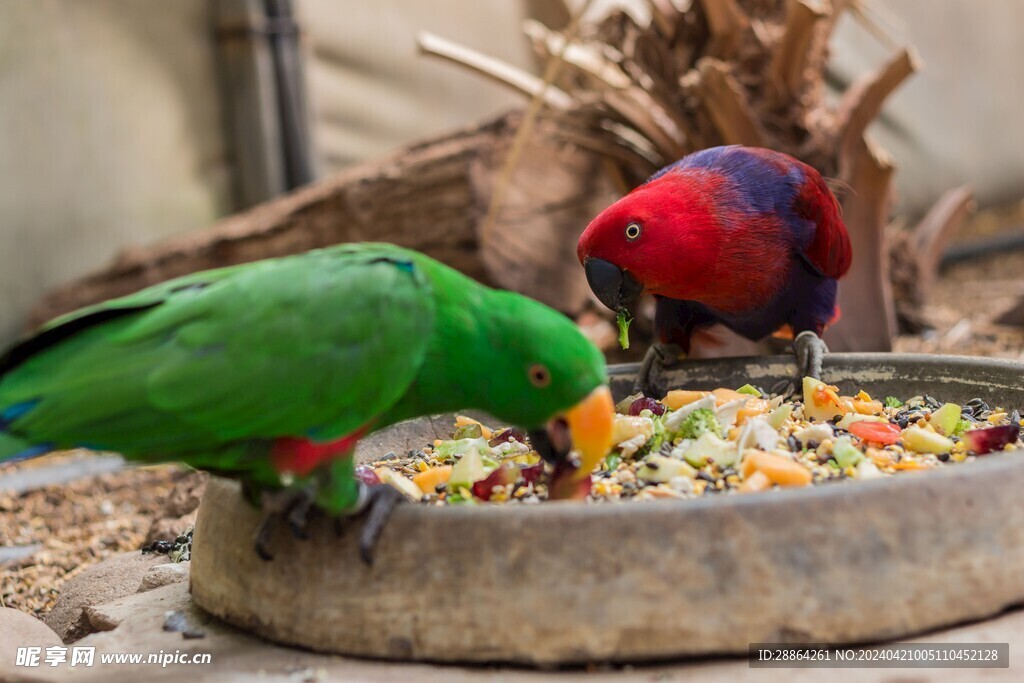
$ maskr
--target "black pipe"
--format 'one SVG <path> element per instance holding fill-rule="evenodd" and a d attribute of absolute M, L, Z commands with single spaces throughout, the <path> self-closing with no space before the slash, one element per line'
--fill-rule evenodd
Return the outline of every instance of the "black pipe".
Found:
<path fill-rule="evenodd" d="M 965 261 L 1014 250 L 1024 249 L 1024 226 L 1016 229 L 991 236 L 977 238 L 952 245 L 945 250 L 940 261 L 940 268 L 945 268 Z"/>
<path fill-rule="evenodd" d="M 267 17 L 267 31 L 277 87 L 276 91 L 282 141 L 282 148 L 287 188 L 293 189 L 310 183 L 314 178 L 314 169 L 309 118 L 300 44 L 300 29 L 293 16 L 292 0 L 265 0 L 265 10 Z"/>

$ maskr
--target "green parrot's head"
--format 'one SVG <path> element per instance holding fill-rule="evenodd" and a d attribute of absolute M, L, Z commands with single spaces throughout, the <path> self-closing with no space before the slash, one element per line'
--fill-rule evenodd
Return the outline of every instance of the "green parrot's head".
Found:
<path fill-rule="evenodd" d="M 555 488 L 568 492 L 560 497 L 571 496 L 572 483 L 582 481 L 607 454 L 611 445 L 614 405 L 607 384 L 605 361 L 601 353 L 567 317 L 533 300 L 508 292 L 494 292 L 487 306 L 484 341 L 492 364 L 485 371 L 479 384 L 484 392 L 478 397 L 480 407 L 502 420 L 530 430 L 531 441 L 540 454 L 556 465 L 556 480 L 551 484 L 552 497 L 559 497 Z M 578 461 L 578 467 L 566 458 L 571 452 Z"/>
<path fill-rule="evenodd" d="M 612 439 L 614 411 L 603 355 L 566 316 L 540 303 L 516 293 L 491 289 L 432 259 L 409 252 L 432 282 L 436 305 L 434 329 L 412 396 L 402 417 L 470 408 L 486 411 L 505 424 L 528 429 L 533 447 L 556 468 L 548 489 L 551 498 L 580 497 L 594 467 L 608 454 Z"/>

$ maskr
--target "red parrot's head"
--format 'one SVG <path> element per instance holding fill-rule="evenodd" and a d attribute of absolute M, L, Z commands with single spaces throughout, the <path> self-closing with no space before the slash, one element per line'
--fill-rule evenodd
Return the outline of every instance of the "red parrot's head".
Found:
<path fill-rule="evenodd" d="M 708 191 L 715 180 L 709 177 L 705 183 L 691 175 L 668 173 L 641 186 L 606 209 L 593 220 L 579 238 L 577 254 L 585 269 L 589 285 L 599 300 L 614 311 L 628 306 L 644 292 L 678 298 L 695 298 L 706 279 L 706 267 L 715 262 L 720 236 L 714 215 L 708 203 L 715 193 Z"/>

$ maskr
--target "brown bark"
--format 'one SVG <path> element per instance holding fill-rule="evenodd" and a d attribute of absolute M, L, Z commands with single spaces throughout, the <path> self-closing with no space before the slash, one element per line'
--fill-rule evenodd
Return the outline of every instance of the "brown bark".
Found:
<path fill-rule="evenodd" d="M 853 157 L 853 149 L 861 141 L 868 126 L 878 116 L 887 97 L 912 74 L 920 68 L 919 60 L 911 50 L 905 49 L 895 54 L 889 61 L 855 81 L 843 95 L 836 112 L 835 133 L 838 154 L 840 160 Z"/>
<path fill-rule="evenodd" d="M 817 75 L 812 72 L 808 79 L 808 68 L 814 69 L 815 65 L 808 60 L 812 54 L 810 47 L 819 23 L 831 16 L 831 8 L 825 3 L 814 2 L 807 0 L 787 0 L 784 32 L 772 56 L 771 72 L 779 101 L 784 101 L 799 94 L 806 83 Z"/>
<path fill-rule="evenodd" d="M 918 332 L 927 327 L 929 323 L 922 309 L 927 301 L 927 295 L 937 277 L 942 255 L 952 236 L 974 209 L 973 191 L 970 186 L 963 186 L 945 192 L 914 228 L 894 231 L 891 237 L 892 246 L 891 251 L 892 281 L 896 292 L 897 312 L 902 329 L 909 332 Z"/>
<path fill-rule="evenodd" d="M 750 27 L 750 20 L 737 0 L 702 0 L 702 4 L 713 43 L 711 51 L 721 56 L 732 56 L 738 49 L 743 36 Z"/>
<path fill-rule="evenodd" d="M 888 154 L 869 141 L 862 139 L 841 164 L 848 170 L 844 180 L 857 190 L 849 194 L 843 203 L 843 219 L 848 227 L 855 265 L 839 284 L 839 303 L 843 317 L 826 332 L 826 340 L 832 350 L 853 349 L 891 350 L 892 340 L 896 332 L 895 310 L 889 276 L 888 246 L 884 232 L 888 219 L 892 196 L 891 180 L 894 168 Z"/>
<path fill-rule="evenodd" d="M 700 92 L 706 101 L 713 102 L 718 105 L 708 108 L 709 114 L 721 134 L 725 144 L 739 144 L 753 146 L 763 146 L 768 136 L 752 110 L 747 96 L 726 63 L 712 58 L 703 58 L 698 62 L 697 67 L 700 77 L 694 84 L 695 91 Z"/>

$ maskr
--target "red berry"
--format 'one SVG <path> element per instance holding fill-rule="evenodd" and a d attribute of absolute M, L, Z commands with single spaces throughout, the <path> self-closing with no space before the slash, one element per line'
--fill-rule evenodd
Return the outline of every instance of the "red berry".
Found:
<path fill-rule="evenodd" d="M 1006 445 L 1016 442 L 1019 436 L 1019 427 L 1015 425 L 1005 425 L 971 430 L 964 433 L 962 438 L 970 450 L 979 455 L 1002 450 Z"/>
<path fill-rule="evenodd" d="M 472 485 L 472 492 L 474 496 L 486 501 L 492 497 L 494 486 L 504 486 L 515 483 L 519 479 L 520 471 L 520 466 L 516 463 L 507 461 L 485 478 L 477 482 Z"/>
<path fill-rule="evenodd" d="M 531 484 L 536 483 L 544 473 L 544 463 L 542 462 L 531 466 L 523 467 L 520 472 L 520 476 L 526 483 Z"/>
<path fill-rule="evenodd" d="M 647 397 L 640 397 L 632 402 L 629 409 L 629 414 L 633 416 L 639 415 L 641 411 L 646 409 L 651 411 L 655 415 L 663 415 L 665 411 L 665 406 L 655 399 Z"/>
<path fill-rule="evenodd" d="M 494 447 L 507 442 L 515 440 L 521 443 L 525 443 L 526 439 L 525 433 L 521 430 L 515 427 L 511 427 L 505 429 L 498 433 L 492 436 L 488 443 L 489 446 Z"/>
<path fill-rule="evenodd" d="M 378 476 L 372 467 L 365 465 L 359 465 L 355 467 L 354 474 L 355 478 L 365 484 L 370 486 L 379 485 L 381 482 Z"/>

